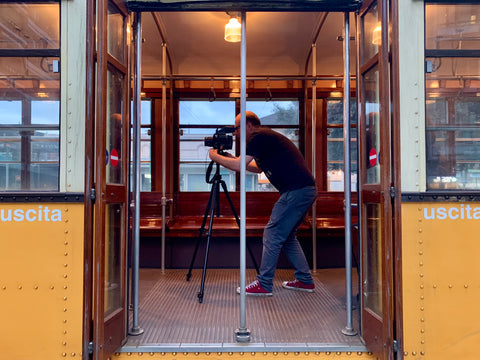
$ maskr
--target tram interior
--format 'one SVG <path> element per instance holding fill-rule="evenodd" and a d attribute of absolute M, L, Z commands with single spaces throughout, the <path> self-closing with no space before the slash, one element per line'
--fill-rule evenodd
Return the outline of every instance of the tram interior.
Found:
<path fill-rule="evenodd" d="M 195 207 L 197 221 L 203 217 L 209 193 L 207 187 L 200 191 L 186 184 L 189 160 L 182 164 L 182 153 L 189 151 L 188 142 L 204 149 L 203 138 L 212 135 L 218 125 L 233 125 L 234 111 L 239 111 L 240 43 L 224 41 L 225 24 L 240 13 L 212 12 L 176 12 L 150 13 L 144 12 L 141 17 L 143 34 L 141 56 L 142 100 L 152 100 L 152 128 L 145 129 L 142 114 L 142 144 L 151 144 L 151 173 L 143 191 L 152 193 L 159 205 L 162 188 L 161 170 L 154 170 L 162 160 L 167 162 L 167 198 L 172 198 L 166 211 L 173 219 L 181 207 Z M 161 233 L 147 229 L 153 219 L 146 219 L 140 241 L 139 326 L 145 330 L 140 336 L 129 336 L 127 346 L 208 347 L 235 343 L 234 331 L 239 325 L 239 297 L 235 291 L 239 283 L 239 237 L 225 231 L 222 220 L 214 220 L 202 304 L 196 298 L 200 287 L 205 250 L 205 236 L 196 257 L 191 278 L 187 283 L 186 276 L 197 238 L 199 223 L 173 237 L 175 232 L 166 228 L 166 247 L 164 271 L 161 262 Z M 285 12 L 254 12 L 246 14 L 246 52 L 247 102 L 254 101 L 267 108 L 270 102 L 294 101 L 299 121 L 295 131 L 297 143 L 309 162 L 312 158 L 311 121 L 312 108 L 311 95 L 314 82 L 323 102 L 316 108 L 318 120 L 326 117 L 327 98 L 339 105 L 343 89 L 343 13 Z M 250 344 L 266 347 L 315 345 L 341 349 L 362 345 L 359 336 L 346 336 L 341 332 L 346 325 L 346 292 L 343 232 L 318 232 L 316 246 L 312 246 L 312 234 L 308 231 L 298 235 L 307 257 L 317 267 L 313 272 L 317 288 L 313 294 L 292 292 L 281 288 L 281 281 L 293 279 L 293 271 L 283 254 L 279 261 L 272 298 L 246 297 L 247 326 L 251 331 Z M 197 122 L 193 126 L 171 125 L 171 141 L 167 139 L 166 159 L 161 159 L 161 141 L 153 139 L 159 134 L 154 124 L 161 125 L 161 95 L 163 70 L 168 80 L 167 121 L 182 123 L 182 101 L 198 101 L 207 107 L 187 107 L 184 113 L 198 111 L 190 117 L 203 125 L 204 129 L 182 143 L 182 135 L 199 127 Z M 324 195 L 335 193 L 336 205 L 343 206 L 343 188 L 333 181 L 343 166 L 341 158 L 318 158 L 327 150 L 326 137 L 319 134 L 316 147 L 319 188 Z M 264 190 L 259 177 L 256 190 L 248 193 L 247 198 L 264 218 L 268 217 L 277 192 Z M 357 264 L 355 260 L 352 270 L 353 282 L 353 324 L 356 331 L 360 327 L 357 305 L 358 283 Z M 257 263 L 261 257 L 261 225 L 247 239 Z M 228 188 L 237 207 L 239 184 L 238 176 L 225 173 Z M 350 58 L 352 97 L 355 98 L 355 40 L 350 35 Z M 232 104 L 229 118 L 217 119 L 218 114 L 207 109 L 223 102 Z M 255 271 L 251 257 L 247 254 L 247 284 L 255 279 Z M 208 159 L 202 154 L 200 172 L 194 175 L 203 180 Z M 354 16 L 350 15 L 350 34 L 355 34 Z M 317 206 L 320 212 L 329 212 L 319 199 Z M 230 211 L 224 203 L 221 209 L 222 215 Z M 330 130 L 341 132 L 341 124 Z M 311 81 L 314 70 L 319 79 Z M 165 61 L 162 44 L 166 44 Z M 354 202 L 357 193 L 352 192 Z M 221 194 L 221 202 L 227 202 Z"/>

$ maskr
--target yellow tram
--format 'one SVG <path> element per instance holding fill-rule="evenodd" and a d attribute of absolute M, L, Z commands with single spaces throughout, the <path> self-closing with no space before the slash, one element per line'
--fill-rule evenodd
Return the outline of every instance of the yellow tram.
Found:
<path fill-rule="evenodd" d="M 480 338 L 480 271 L 476 263 L 480 225 L 480 3 L 470 0 L 299 0 L 295 1 L 67 0 L 5 1 L 0 4 L 0 302 L 1 359 L 94 359 L 475 359 Z M 205 245 L 206 206 L 212 193 L 207 153 L 217 130 L 233 125 L 235 115 L 249 110 L 256 111 L 264 125 L 284 134 L 300 149 L 316 179 L 319 197 L 296 233 L 309 260 L 317 287 L 313 294 L 290 294 L 278 285 L 293 276 L 287 259 L 279 259 L 272 298 L 254 298 L 234 293 L 237 286 L 255 275 L 256 261 L 261 258 L 262 232 L 278 194 L 265 175 L 219 169 L 230 204 L 222 194 L 207 229 L 213 245 Z M 232 154 L 243 155 L 244 142 L 229 138 Z M 201 297 L 197 292 L 202 277 Z"/>

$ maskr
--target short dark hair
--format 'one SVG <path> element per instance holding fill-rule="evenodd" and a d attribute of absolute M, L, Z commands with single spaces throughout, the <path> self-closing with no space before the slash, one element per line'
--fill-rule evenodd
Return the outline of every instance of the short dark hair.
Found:
<path fill-rule="evenodd" d="M 250 123 L 255 127 L 261 126 L 261 124 L 260 120 L 257 115 L 253 112 L 249 111 L 246 111 L 246 121 Z"/>

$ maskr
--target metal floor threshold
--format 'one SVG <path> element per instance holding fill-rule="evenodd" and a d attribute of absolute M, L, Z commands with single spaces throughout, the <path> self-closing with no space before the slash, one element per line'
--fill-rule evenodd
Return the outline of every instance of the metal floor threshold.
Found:
<path fill-rule="evenodd" d="M 345 269 L 320 270 L 313 274 L 316 286 L 314 294 L 288 290 L 281 287 L 283 281 L 293 279 L 293 271 L 280 269 L 276 272 L 272 297 L 246 297 L 246 324 L 250 332 L 250 343 L 237 343 L 234 332 L 240 325 L 239 296 L 235 291 L 239 282 L 239 271 L 232 269 L 207 269 L 203 303 L 198 303 L 197 294 L 200 288 L 202 269 L 194 270 L 191 280 L 186 282 L 186 269 L 166 270 L 164 275 L 159 269 L 140 269 L 139 327 L 144 330 L 143 334 L 136 336 L 129 336 L 127 342 L 120 352 L 279 352 L 287 351 L 334 352 L 342 351 L 357 352 L 367 351 L 359 336 L 346 336 L 342 332 L 346 325 L 345 297 L 341 295 L 345 290 Z M 247 270 L 247 283 L 255 279 L 255 270 Z M 354 310 L 354 328 L 358 330 L 358 310 Z"/>

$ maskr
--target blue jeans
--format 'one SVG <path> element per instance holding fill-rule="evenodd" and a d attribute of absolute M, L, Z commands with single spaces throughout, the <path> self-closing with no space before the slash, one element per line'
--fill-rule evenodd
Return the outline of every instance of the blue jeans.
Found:
<path fill-rule="evenodd" d="M 307 284 L 313 284 L 313 279 L 311 275 L 309 266 L 301 246 L 296 237 L 296 232 L 317 196 L 317 191 L 315 186 L 309 186 L 303 188 L 282 193 L 279 199 L 275 204 L 272 211 L 270 219 L 264 230 L 263 239 L 263 251 L 261 264 L 257 278 L 261 286 L 266 290 L 271 292 L 273 287 L 273 280 L 279 255 L 282 247 L 295 270 L 294 275 L 296 279 Z"/>

